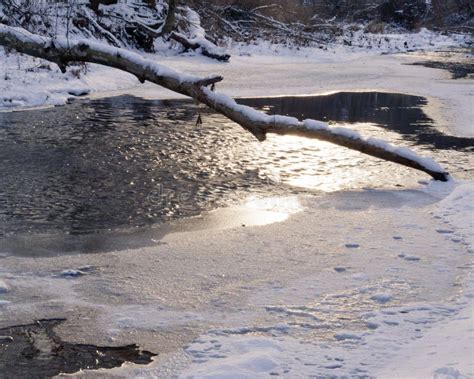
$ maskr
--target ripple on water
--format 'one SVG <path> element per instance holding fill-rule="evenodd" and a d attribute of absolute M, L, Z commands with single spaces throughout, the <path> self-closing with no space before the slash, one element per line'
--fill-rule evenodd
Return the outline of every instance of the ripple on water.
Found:
<path fill-rule="evenodd" d="M 144 226 L 192 215 L 253 196 L 281 195 L 293 191 L 332 191 L 405 183 L 408 172 L 415 180 L 422 174 L 339 147 L 324 142 L 291 136 L 270 135 L 266 142 L 260 143 L 234 123 L 189 101 L 149 101 L 127 96 L 75 103 L 65 107 L 27 112 L 0 113 L 0 235 L 31 233 L 56 233 L 85 234 L 94 232 Z M 407 146 L 443 162 L 456 177 L 472 177 L 472 161 L 473 139 L 459 138 L 442 134 L 422 111 L 427 99 L 406 95 L 369 92 L 365 93 L 342 93 L 316 97 L 294 97 L 239 100 L 244 104 L 300 118 L 313 118 L 349 125 L 364 135 L 369 135 Z M 204 125 L 196 127 L 195 122 L 198 112 L 203 113 Z"/>

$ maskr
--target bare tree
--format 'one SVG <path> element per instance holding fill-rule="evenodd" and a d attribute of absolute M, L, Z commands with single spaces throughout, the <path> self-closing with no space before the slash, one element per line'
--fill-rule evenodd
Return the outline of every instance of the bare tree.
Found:
<path fill-rule="evenodd" d="M 177 8 L 176 0 L 169 0 L 168 3 L 168 8 L 166 18 L 163 26 L 161 32 L 162 35 L 168 35 L 173 31 L 175 27 L 176 15 L 176 6 Z"/>

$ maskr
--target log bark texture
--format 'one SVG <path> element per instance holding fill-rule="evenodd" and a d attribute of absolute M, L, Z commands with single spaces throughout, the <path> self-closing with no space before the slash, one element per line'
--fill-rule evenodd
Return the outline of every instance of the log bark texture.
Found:
<path fill-rule="evenodd" d="M 48 38 L 32 34 L 23 29 L 0 24 L 0 45 L 34 57 L 42 58 L 56 63 L 64 73 L 68 63 L 80 61 L 99 64 L 119 69 L 135 75 L 141 82 L 148 81 L 189 97 L 203 103 L 237 123 L 261 141 L 265 140 L 267 133 L 298 135 L 330 142 L 372 156 L 426 172 L 436 180 L 447 181 L 449 176 L 440 166 L 427 158 L 422 158 L 411 152 L 382 144 L 361 137 L 354 133 L 341 132 L 340 128 L 332 128 L 313 120 L 300 121 L 293 118 L 282 116 L 271 116 L 247 106 L 237 104 L 233 99 L 223 94 L 217 93 L 207 87 L 223 80 L 220 75 L 203 78 L 179 73 L 130 51 L 86 40 L 70 41 L 63 38 Z"/>

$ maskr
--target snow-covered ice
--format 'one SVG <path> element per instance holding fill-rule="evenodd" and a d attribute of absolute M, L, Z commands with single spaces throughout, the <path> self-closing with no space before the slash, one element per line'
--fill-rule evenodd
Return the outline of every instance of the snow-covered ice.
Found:
<path fill-rule="evenodd" d="M 473 282 L 470 276 L 464 284 L 465 292 L 452 304 L 420 303 L 414 305 L 388 308 L 378 311 L 371 311 L 362 316 L 365 320 L 368 331 L 342 332 L 333 335 L 338 344 L 327 341 L 302 341 L 292 337 L 290 332 L 277 338 L 262 335 L 245 337 L 231 334 L 218 338 L 212 334 L 206 339 L 200 338 L 187 349 L 194 362 L 181 377 L 220 377 L 228 372 L 240 377 L 255 378 L 276 375 L 295 377 L 316 375 L 321 377 L 346 376 L 372 376 L 384 378 L 468 378 L 474 375 L 474 355 Z M 472 249 L 472 196 L 474 188 L 472 183 L 461 183 L 445 198 L 437 204 L 435 213 L 448 220 L 466 244 Z M 370 299 L 382 305 L 394 301 L 392 294 L 382 292 L 373 294 Z M 400 254 L 406 261 L 419 261 L 418 257 Z"/>
<path fill-rule="evenodd" d="M 141 347 L 161 353 L 149 367 L 126 365 L 106 373 L 135 377 L 266 377 L 277 374 L 284 377 L 319 376 L 366 376 L 406 378 L 408 374 L 418 378 L 457 372 L 465 377 L 472 375 L 472 281 L 467 273 L 473 258 L 466 248 L 472 231 L 463 227 L 463 217 L 469 217 L 472 182 L 450 182 L 425 186 L 411 191 L 383 191 L 376 198 L 373 191 L 359 192 L 356 198 L 343 192 L 331 196 L 301 197 L 298 210 L 288 202 L 249 201 L 248 211 L 267 209 L 277 211 L 279 204 L 292 215 L 275 223 L 243 228 L 233 223 L 226 229 L 187 228 L 168 234 L 158 246 L 132 250 L 83 256 L 63 256 L 43 259 L 2 257 L 2 276 L 7 278 L 10 289 L 1 305 L 6 322 L 28 322 L 33 311 L 36 317 L 64 316 L 72 329 L 60 329 L 65 337 L 80 336 L 90 343 L 139 343 Z M 77 270 L 93 266 L 95 274 L 72 280 L 56 275 L 66 270 Z M 436 232 L 447 221 L 462 243 L 455 242 L 447 235 Z M 356 232 L 359 249 L 346 249 L 347 241 L 354 241 Z M 340 210 L 343 203 L 359 204 L 350 211 Z M 393 195 L 404 199 L 402 207 L 393 202 Z M 369 212 L 359 205 L 371 203 Z"/>

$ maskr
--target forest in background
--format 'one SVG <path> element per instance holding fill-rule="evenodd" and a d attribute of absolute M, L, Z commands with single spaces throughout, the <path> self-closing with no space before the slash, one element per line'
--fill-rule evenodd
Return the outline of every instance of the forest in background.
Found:
<path fill-rule="evenodd" d="M 104 40 L 115 46 L 130 47 L 149 52 L 155 51 L 157 41 L 186 50 L 204 49 L 212 56 L 227 58 L 225 54 L 214 45 L 228 45 L 233 42 L 248 44 L 261 40 L 293 46 L 315 46 L 321 48 L 343 34 L 361 30 L 368 33 L 393 33 L 419 30 L 425 27 L 446 33 L 453 32 L 473 33 L 473 3 L 469 0 L 331 0 L 156 0 L 3 0 L 0 6 L 0 21 L 6 25 L 22 27 L 30 31 L 45 35 L 56 35 L 77 36 Z M 343 43 L 352 44 L 349 37 Z"/>

